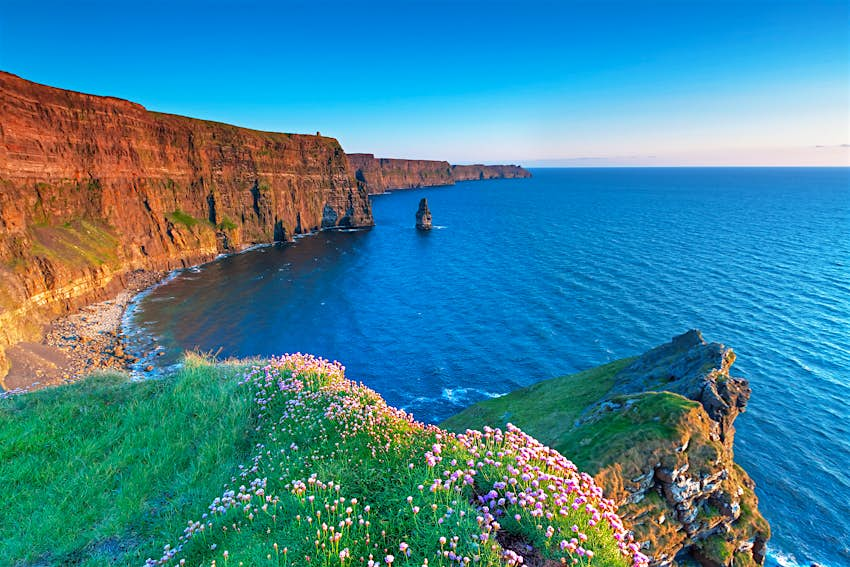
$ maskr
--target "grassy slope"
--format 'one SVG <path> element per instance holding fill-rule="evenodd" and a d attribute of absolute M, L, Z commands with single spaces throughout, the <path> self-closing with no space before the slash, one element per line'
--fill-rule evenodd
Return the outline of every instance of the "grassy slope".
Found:
<path fill-rule="evenodd" d="M 396 555 L 395 565 L 420 565 L 426 556 L 432 565 L 459 565 L 447 558 L 450 551 L 488 565 L 509 565 L 493 538 L 496 533 L 510 534 L 504 545 L 534 544 L 543 558 L 564 556 L 558 543 L 574 537 L 573 524 L 589 537 L 584 546 L 595 551 L 593 566 L 625 566 L 606 519 L 596 525 L 588 510 L 556 507 L 545 521 L 535 519 L 532 505 L 507 506 L 500 529 L 482 521 L 476 498 L 507 478 L 505 467 L 477 463 L 477 472 L 466 472 L 449 482 L 450 471 L 462 471 L 468 459 L 487 461 L 482 451 L 492 449 L 510 463 L 520 447 L 533 447 L 529 440 L 506 434 L 516 445 L 487 438 L 465 442 L 412 421 L 404 414 L 386 406 L 377 394 L 351 383 L 299 370 L 303 386 L 280 367 L 264 388 L 262 378 L 238 385 L 243 368 L 193 359 L 175 377 L 133 384 L 118 376 L 101 376 L 73 385 L 0 400 L 0 476 L 14 503 L 0 507 L 0 556 L 14 565 L 73 564 L 83 565 L 140 564 L 148 557 L 161 558 L 166 543 L 180 550 L 168 565 L 183 557 L 188 565 L 356 565 L 371 553 L 386 566 L 386 555 Z M 534 476 L 545 470 L 570 477 L 541 447 L 529 463 L 532 480 L 518 479 L 517 488 L 531 490 Z M 443 447 L 435 465 L 427 463 L 435 442 Z M 188 522 L 196 522 L 193 538 L 181 537 Z M 446 483 L 446 489 L 430 490 L 437 477 Z M 475 476 L 475 488 L 462 481 L 466 473 Z M 596 496 L 588 496 L 600 511 L 607 508 Z M 410 546 L 409 560 L 399 546 L 402 542 Z M 206 516 L 218 496 L 220 509 Z M 349 549 L 352 557 L 340 560 L 339 552 Z M 570 503 L 584 488 L 560 501 Z M 592 491 L 592 481 L 575 479 Z M 545 535 L 547 525 L 553 526 L 554 537 Z M 334 540 L 332 527 L 345 534 Z M 300 490 L 293 481 L 300 479 L 306 484 Z"/>
<path fill-rule="evenodd" d="M 654 392 L 614 398 L 619 403 L 630 401 L 630 411 L 609 412 L 604 419 L 592 419 L 578 427 L 576 421 L 585 415 L 586 410 L 604 398 L 614 385 L 616 374 L 631 363 L 635 358 L 626 358 L 574 374 L 543 381 L 501 397 L 485 400 L 444 421 L 441 425 L 452 431 L 462 431 L 467 428 L 479 428 L 487 424 L 501 427 L 510 422 L 562 453 L 567 455 L 582 469 L 594 473 L 612 462 L 613 457 L 621 458 L 627 448 L 645 440 L 673 438 L 678 434 L 678 426 L 683 415 L 699 407 L 698 403 L 668 392 Z"/>
<path fill-rule="evenodd" d="M 0 401 L 0 478 L 7 493 L 13 495 L 13 503 L 0 507 L 0 557 L 30 563 L 96 565 L 138 563 L 161 550 L 148 542 L 169 537 L 181 531 L 188 515 L 204 512 L 210 495 L 218 492 L 250 450 L 246 433 L 251 415 L 249 393 L 236 387 L 238 368 L 223 366 L 213 367 L 191 360 L 179 375 L 160 381 L 129 383 L 125 377 L 104 375 L 79 383 Z"/>

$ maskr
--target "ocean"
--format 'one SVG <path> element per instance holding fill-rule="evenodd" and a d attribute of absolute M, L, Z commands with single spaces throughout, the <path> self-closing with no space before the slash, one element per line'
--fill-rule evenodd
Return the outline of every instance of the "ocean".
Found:
<path fill-rule="evenodd" d="M 362 381 L 423 421 L 438 422 L 477 400 L 642 352 L 690 328 L 700 328 L 707 340 L 729 344 L 739 355 L 732 374 L 748 378 L 754 391 L 747 412 L 736 419 L 736 459 L 756 481 L 761 510 L 773 526 L 769 564 L 850 566 L 850 168 L 653 168 L 649 169 L 534 169 L 532 179 L 466 182 L 454 186 L 392 192 L 372 199 L 376 226 L 370 230 L 321 233 L 290 244 L 264 247 L 181 272 L 140 298 L 129 317 L 137 335 L 155 336 L 166 354 L 157 360 L 174 363 L 184 348 L 216 352 L 223 356 L 268 355 L 301 350 L 344 362 L 349 378 Z M 436 228 L 427 234 L 414 229 L 414 216 L 421 197 L 427 196 Z"/>

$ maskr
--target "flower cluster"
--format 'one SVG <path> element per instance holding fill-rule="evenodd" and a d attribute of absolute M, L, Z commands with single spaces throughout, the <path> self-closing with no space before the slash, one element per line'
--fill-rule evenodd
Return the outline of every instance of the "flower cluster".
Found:
<path fill-rule="evenodd" d="M 605 498 L 590 476 L 580 473 L 570 461 L 512 426 L 455 435 L 416 421 L 404 411 L 389 406 L 375 391 L 345 379 L 343 365 L 301 353 L 271 359 L 266 365 L 249 368 L 241 382 L 253 403 L 255 423 L 248 434 L 253 447 L 250 458 L 198 520 L 189 521 L 174 545 L 165 545 L 159 559 L 148 559 L 145 565 L 363 565 L 369 567 L 401 566 L 532 565 L 551 562 L 580 565 L 644 566 L 648 562 L 618 518 L 614 504 Z"/>

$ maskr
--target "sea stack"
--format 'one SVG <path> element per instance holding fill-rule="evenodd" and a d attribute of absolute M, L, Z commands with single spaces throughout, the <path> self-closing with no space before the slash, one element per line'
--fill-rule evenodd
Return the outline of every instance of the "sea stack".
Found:
<path fill-rule="evenodd" d="M 416 216 L 416 228 L 420 230 L 431 230 L 432 226 L 432 218 L 431 213 L 428 207 L 427 198 L 421 198 Z"/>

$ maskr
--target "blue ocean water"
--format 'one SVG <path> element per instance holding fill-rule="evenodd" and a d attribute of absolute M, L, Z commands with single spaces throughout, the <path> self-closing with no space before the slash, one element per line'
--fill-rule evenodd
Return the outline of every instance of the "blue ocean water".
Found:
<path fill-rule="evenodd" d="M 171 361 L 193 346 L 237 356 L 303 351 L 342 361 L 350 378 L 361 380 L 420 419 L 437 422 L 479 399 L 644 351 L 689 328 L 700 328 L 707 339 L 727 343 L 737 351 L 736 374 L 748 378 L 754 390 L 749 408 L 737 421 L 736 458 L 757 482 L 761 509 L 772 524 L 771 563 L 850 566 L 850 169 L 685 169 L 537 169 L 532 179 L 483 181 L 376 196 L 373 201 L 376 228 L 368 231 L 322 233 L 290 245 L 262 248 L 182 272 L 141 299 L 133 316 L 137 328 L 157 336 Z M 422 196 L 428 198 L 436 227 L 430 234 L 414 230 L 414 213 Z"/>

